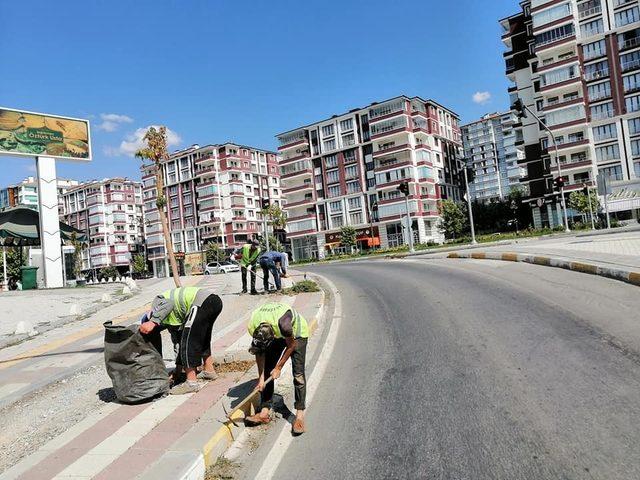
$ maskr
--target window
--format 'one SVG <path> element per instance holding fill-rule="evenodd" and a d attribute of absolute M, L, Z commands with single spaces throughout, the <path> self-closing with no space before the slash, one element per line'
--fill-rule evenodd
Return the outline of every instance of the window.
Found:
<path fill-rule="evenodd" d="M 347 188 L 347 193 L 355 193 L 360 192 L 360 183 L 357 181 L 350 181 L 352 182 L 347 182 L 346 186 Z"/>
<path fill-rule="evenodd" d="M 433 171 L 431 168 L 424 166 L 418 168 L 418 174 L 419 178 L 433 178 Z"/>
<path fill-rule="evenodd" d="M 342 145 L 345 147 L 350 146 L 355 144 L 355 138 L 353 133 L 351 133 L 342 136 Z"/>
<path fill-rule="evenodd" d="M 399 118 L 395 118 L 377 123 L 371 126 L 371 135 L 377 135 L 402 128 L 406 128 L 407 124 L 404 116 Z"/>
<path fill-rule="evenodd" d="M 625 103 L 626 111 L 627 113 L 639 111 L 640 109 L 640 95 L 636 95 L 631 97 L 625 98 Z"/>
<path fill-rule="evenodd" d="M 328 168 L 333 168 L 338 166 L 338 160 L 336 155 L 332 155 L 325 157 L 325 167 Z"/>
<path fill-rule="evenodd" d="M 546 122 L 547 126 L 552 126 L 566 123 L 574 121 L 580 119 L 584 117 L 584 107 L 581 105 L 578 105 L 560 110 L 554 111 L 547 113 L 546 118 Z"/>
<path fill-rule="evenodd" d="M 551 71 L 546 73 L 541 76 L 543 86 L 547 86 L 569 80 L 577 76 L 577 67 L 574 65 L 562 68 Z"/>
<path fill-rule="evenodd" d="M 535 45 L 539 47 L 548 44 L 561 40 L 570 36 L 575 33 L 573 22 L 562 26 L 551 29 L 535 36 Z"/>
<path fill-rule="evenodd" d="M 608 118 L 612 117 L 614 115 L 613 104 L 611 101 L 606 103 L 590 107 L 590 114 L 592 120 L 596 120 Z"/>
<path fill-rule="evenodd" d="M 602 56 L 606 54 L 606 48 L 604 39 L 599 41 L 583 45 L 582 48 L 583 53 L 583 57 L 585 61 Z"/>
<path fill-rule="evenodd" d="M 617 143 L 614 144 L 596 148 L 596 157 L 598 161 L 607 161 L 616 159 L 620 159 L 619 148 Z"/>
<path fill-rule="evenodd" d="M 611 84 L 609 80 L 605 82 L 596 84 L 588 86 L 588 97 L 591 103 L 592 102 L 605 98 L 611 97 Z"/>
<path fill-rule="evenodd" d="M 640 19 L 640 10 L 636 5 L 635 7 L 615 13 L 615 23 L 617 27 L 625 26 L 631 23 L 638 22 Z"/>
<path fill-rule="evenodd" d="M 332 136 L 334 133 L 334 126 L 332 125 L 327 125 L 322 127 L 322 136 L 325 137 Z"/>
<path fill-rule="evenodd" d="M 328 189 L 328 197 L 331 198 L 336 197 L 340 195 L 340 187 L 337 185 L 333 186 L 329 186 Z"/>
<path fill-rule="evenodd" d="M 431 154 L 432 153 L 427 150 L 417 150 L 416 153 L 416 157 L 417 161 L 424 161 L 431 162 Z"/>
<path fill-rule="evenodd" d="M 580 31 L 582 37 L 587 37 L 598 34 L 603 32 L 604 28 L 603 19 L 599 19 L 589 22 L 580 25 Z"/>
<path fill-rule="evenodd" d="M 357 177 L 358 175 L 358 170 L 356 165 L 352 165 L 345 168 L 345 178 L 348 179 L 352 179 Z"/>
<path fill-rule="evenodd" d="M 339 174 L 338 170 L 333 170 L 328 172 L 327 173 L 327 183 L 337 183 L 339 180 Z"/>
<path fill-rule="evenodd" d="M 363 222 L 363 216 L 362 212 L 353 212 L 355 213 L 350 213 L 349 220 L 350 218 L 350 223 L 351 225 L 355 225 L 362 224 Z"/>
<path fill-rule="evenodd" d="M 608 63 L 607 59 L 602 61 L 598 62 L 584 66 L 584 74 L 585 80 L 589 81 L 594 80 L 601 78 L 607 77 L 609 74 Z"/>
<path fill-rule="evenodd" d="M 634 170 L 635 176 L 636 178 L 640 178 L 640 162 L 636 162 L 638 163 L 634 163 Z"/>
<path fill-rule="evenodd" d="M 593 135 L 595 141 L 602 141 L 607 139 L 616 138 L 617 136 L 617 130 L 615 124 L 608 124 L 600 126 L 593 128 Z"/>
<path fill-rule="evenodd" d="M 393 170 L 376 174 L 376 184 L 382 184 L 391 182 L 403 179 L 409 176 L 409 169 L 405 168 L 401 169 Z"/>
<path fill-rule="evenodd" d="M 361 198 L 359 197 L 353 197 L 348 199 L 348 205 L 350 210 L 355 210 L 361 208 Z"/>
<path fill-rule="evenodd" d="M 343 226 L 344 225 L 343 216 L 341 215 L 337 216 L 332 216 L 331 219 L 332 227 L 334 228 L 338 228 Z"/>
<path fill-rule="evenodd" d="M 625 93 L 636 92 L 640 87 L 640 73 L 629 75 L 623 77 L 623 81 L 624 89 Z"/>
<path fill-rule="evenodd" d="M 353 128 L 353 119 L 349 118 L 350 119 L 342 120 L 340 123 L 340 127 L 341 131 L 345 131 L 352 130 Z"/>
<path fill-rule="evenodd" d="M 545 10 L 539 13 L 532 14 L 533 27 L 536 28 L 567 16 L 571 15 L 571 4 L 567 3 L 565 4 L 559 5 Z"/>
<path fill-rule="evenodd" d="M 610 181 L 618 181 L 623 180 L 623 176 L 622 169 L 620 165 L 616 165 L 608 167 L 599 169 L 599 174 L 604 176 Z"/>
<path fill-rule="evenodd" d="M 620 56 L 620 62 L 623 72 L 629 71 L 639 67 L 640 65 L 640 51 L 635 51 L 630 53 L 626 54 Z"/>
<path fill-rule="evenodd" d="M 631 143 L 632 155 L 635 157 L 640 156 L 640 140 L 632 140 Z"/>
<path fill-rule="evenodd" d="M 329 209 L 331 213 L 342 212 L 342 202 L 340 201 L 332 201 L 334 202 L 329 202 Z"/>
<path fill-rule="evenodd" d="M 329 140 L 325 140 L 323 143 L 323 151 L 328 151 L 335 150 L 336 146 L 336 144 L 335 139 L 331 139 Z"/>

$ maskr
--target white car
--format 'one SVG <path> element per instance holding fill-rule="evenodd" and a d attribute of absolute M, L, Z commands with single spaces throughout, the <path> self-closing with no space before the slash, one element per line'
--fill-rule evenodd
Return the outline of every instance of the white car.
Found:
<path fill-rule="evenodd" d="M 226 262 L 217 262 L 209 263 L 204 270 L 204 274 L 207 275 L 222 273 L 224 274 L 232 272 L 236 272 L 240 271 L 239 265 L 230 262 L 224 261 Z"/>

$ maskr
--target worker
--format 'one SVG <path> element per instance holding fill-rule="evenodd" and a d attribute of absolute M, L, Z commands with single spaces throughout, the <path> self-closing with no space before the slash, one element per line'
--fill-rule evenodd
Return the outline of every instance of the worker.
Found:
<path fill-rule="evenodd" d="M 283 302 L 265 303 L 253 311 L 248 326 L 248 332 L 253 337 L 249 352 L 255 355 L 259 375 L 257 388 L 261 393 L 261 401 L 260 412 L 245 419 L 249 425 L 256 425 L 269 423 L 271 419 L 272 399 L 274 388 L 274 382 L 265 383 L 265 372 L 275 380 L 279 378 L 283 367 L 290 357 L 292 366 L 296 415 L 291 431 L 296 435 L 304 434 L 305 428 L 304 420 L 306 389 L 305 367 L 307 343 L 309 335 L 309 329 L 306 319 L 288 304 Z"/>
<path fill-rule="evenodd" d="M 139 328 L 142 334 L 149 334 L 156 328 L 165 328 L 169 330 L 174 344 L 180 344 L 176 358 L 176 368 L 173 375 L 174 380 L 179 376 L 183 369 L 186 374 L 186 381 L 170 389 L 170 394 L 182 394 L 194 392 L 199 389 L 198 379 L 205 380 L 215 380 L 218 376 L 215 371 L 211 349 L 211 341 L 213 326 L 223 307 L 222 301 L 219 296 L 207 290 L 196 287 L 181 287 L 168 290 L 156 297 L 152 303 L 152 308 L 147 316 L 148 320 L 142 323 Z M 202 366 L 202 371 L 197 374 L 197 367 Z"/>
<path fill-rule="evenodd" d="M 281 276 L 286 278 L 288 262 L 288 257 L 286 253 L 284 253 L 273 251 L 268 251 L 260 255 L 259 262 L 263 272 L 263 285 L 265 292 L 269 293 L 269 272 L 271 272 L 276 287 L 276 291 L 282 291 Z"/>
<path fill-rule="evenodd" d="M 247 293 L 247 270 L 251 269 L 251 294 L 254 295 L 258 293 L 255 287 L 257 262 L 261 252 L 258 240 L 255 239 L 244 245 L 235 252 L 236 259 L 238 259 L 241 267 L 242 285 L 242 293 Z"/>

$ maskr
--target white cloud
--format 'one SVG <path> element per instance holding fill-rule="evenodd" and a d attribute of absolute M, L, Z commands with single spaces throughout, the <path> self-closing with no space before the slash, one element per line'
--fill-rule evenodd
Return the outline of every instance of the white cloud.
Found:
<path fill-rule="evenodd" d="M 109 132 L 113 132 L 117 130 L 122 124 L 127 123 L 132 123 L 133 119 L 125 115 L 115 114 L 112 113 L 108 114 L 103 114 L 99 114 L 102 122 L 97 125 L 97 129 Z"/>
<path fill-rule="evenodd" d="M 483 92 L 478 91 L 472 95 L 473 102 L 478 104 L 483 105 L 487 103 L 491 100 L 491 93 L 487 91 L 483 91 Z"/>
<path fill-rule="evenodd" d="M 105 147 L 103 150 L 106 155 L 111 156 L 125 155 L 128 156 L 134 156 L 136 151 L 144 147 L 143 138 L 150 127 L 159 128 L 157 125 L 152 125 L 145 127 L 136 129 L 133 133 L 127 135 L 124 140 L 120 143 L 119 147 Z M 179 145 L 182 140 L 178 134 L 167 127 L 167 147 L 173 147 Z"/>

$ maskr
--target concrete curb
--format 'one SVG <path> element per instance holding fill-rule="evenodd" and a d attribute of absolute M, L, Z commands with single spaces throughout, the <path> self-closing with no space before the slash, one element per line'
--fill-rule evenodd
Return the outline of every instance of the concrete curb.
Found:
<path fill-rule="evenodd" d="M 238 436 L 244 426 L 236 427 L 231 421 L 227 421 L 218 428 L 203 445 L 200 453 L 182 475 L 178 478 L 181 480 L 199 480 L 203 479 L 208 468 L 216 463 L 217 459 L 223 454 Z M 259 393 L 255 392 L 246 408 L 233 410 L 230 413 L 231 418 L 240 424 L 245 416 L 254 414 L 259 402 Z M 321 296 L 320 307 L 316 315 L 309 323 L 310 331 L 312 335 L 323 322 L 327 295 L 325 291 L 321 289 Z M 239 383 L 243 383 L 246 379 L 255 378 L 255 372 L 248 372 L 240 379 Z M 227 398 L 224 396 L 222 402 Z"/>
<path fill-rule="evenodd" d="M 569 258 L 521 253 L 509 252 L 492 252 L 452 252 L 447 255 L 447 258 L 463 258 L 482 259 L 529 263 L 539 265 L 566 269 L 578 272 L 601 276 L 628 283 L 638 286 L 640 286 L 640 272 L 631 270 L 574 260 Z"/>

